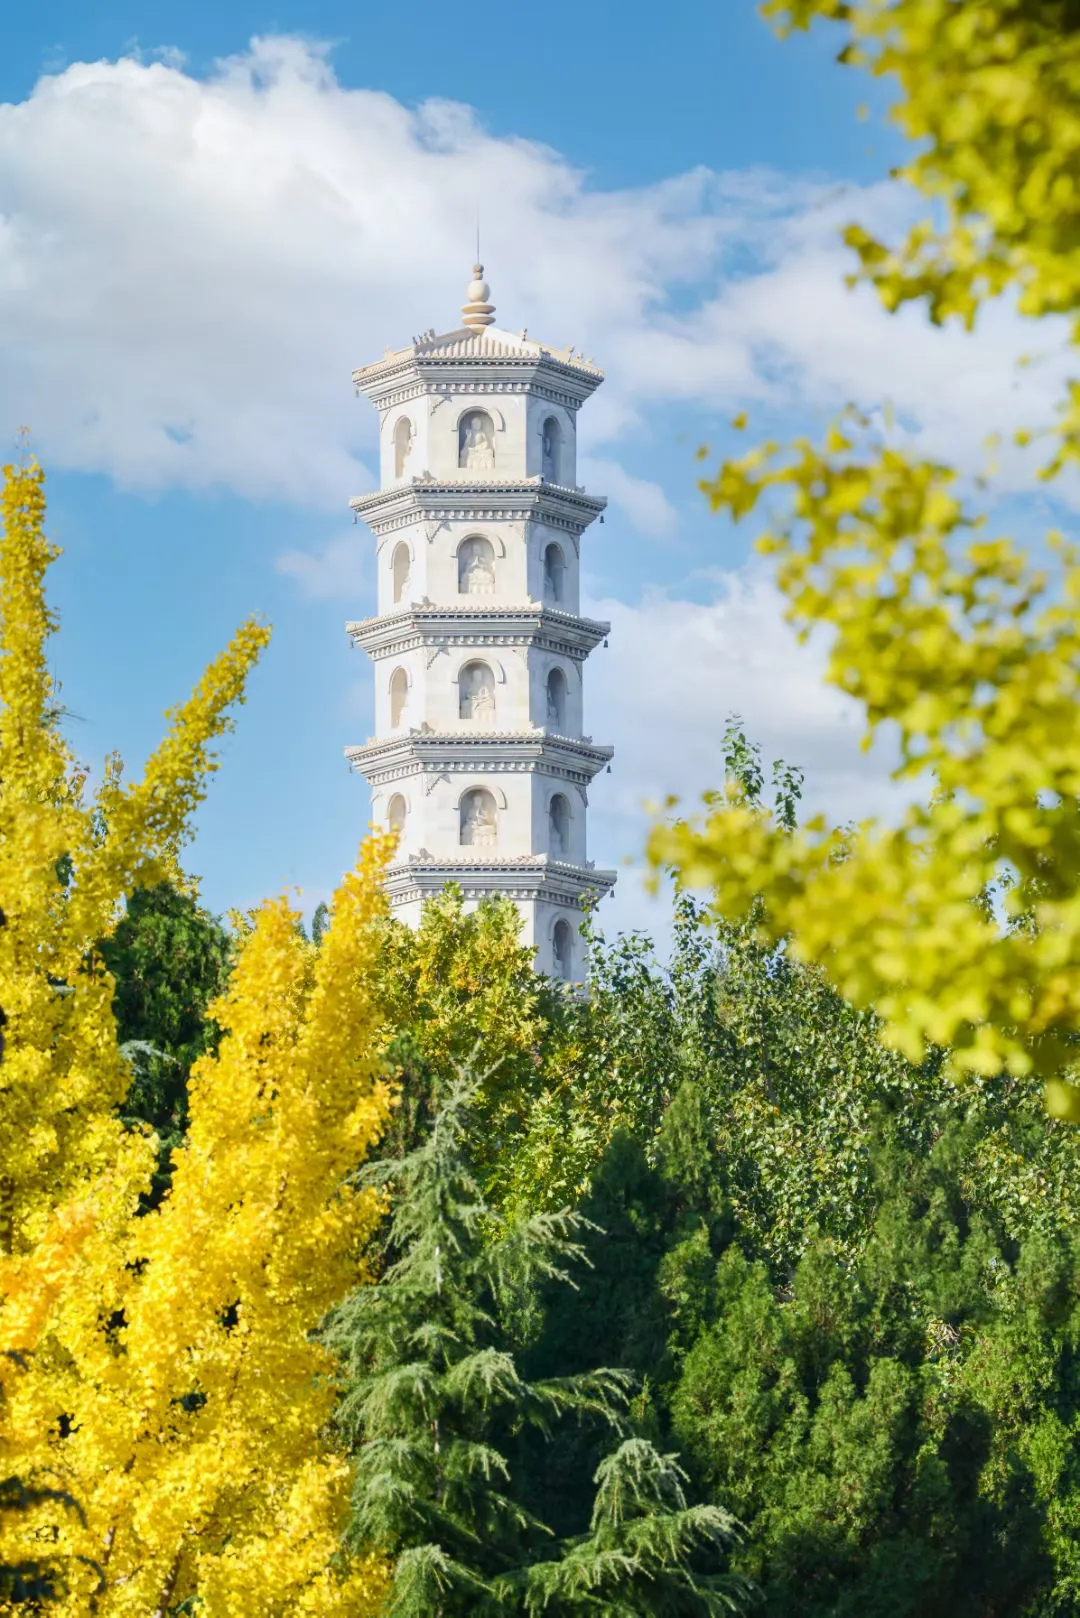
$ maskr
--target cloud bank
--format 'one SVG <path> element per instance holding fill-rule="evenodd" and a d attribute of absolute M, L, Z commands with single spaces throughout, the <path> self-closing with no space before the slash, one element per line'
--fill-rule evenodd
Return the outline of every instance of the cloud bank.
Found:
<path fill-rule="evenodd" d="M 607 364 L 609 381 L 583 423 L 585 447 L 605 463 L 609 491 L 636 523 L 667 532 L 675 519 L 662 489 L 619 464 L 618 437 L 660 401 L 694 408 L 832 409 L 847 398 L 874 404 L 886 395 L 936 452 L 977 464 L 989 430 L 1044 419 L 1053 390 L 1053 366 L 1014 374 L 1023 332 L 1005 310 L 987 321 L 977 340 L 932 330 L 915 314 L 888 318 L 869 295 L 844 293 L 838 227 L 849 218 L 894 221 L 900 204 L 890 187 L 846 192 L 769 173 L 718 173 L 702 168 L 638 190 L 602 191 L 550 147 L 487 132 L 468 107 L 440 100 L 409 109 L 382 92 L 340 85 L 325 51 L 296 38 L 261 38 L 199 80 L 175 58 L 76 64 L 42 80 L 22 104 L 0 106 L 0 435 L 27 421 L 51 465 L 106 474 L 128 488 L 213 488 L 329 509 L 369 483 L 374 421 L 351 400 L 348 372 L 426 324 L 453 327 L 471 256 L 470 227 L 478 197 L 485 212 L 485 253 L 502 322 L 559 344 L 572 341 Z"/>
<path fill-rule="evenodd" d="M 604 904 L 604 928 L 665 925 L 642 895 L 640 865 L 648 825 L 669 793 L 678 796 L 682 810 L 695 811 L 702 793 L 723 784 L 722 737 L 727 714 L 741 715 L 749 738 L 760 744 L 767 775 L 777 759 L 806 769 L 804 809 L 839 822 L 894 814 L 903 800 L 887 776 L 893 760 L 886 741 L 864 753 L 861 710 L 847 695 L 823 684 L 824 643 L 800 644 L 784 620 L 784 603 L 762 564 L 753 562 L 743 569 L 709 575 L 702 599 L 693 601 L 656 590 L 634 606 L 614 598 L 589 600 L 583 610 L 612 624 L 609 648 L 593 654 L 588 671 L 586 727 L 616 747 L 611 776 L 601 775 L 591 791 L 590 838 L 607 860 L 630 860 L 639 868 L 623 870 L 613 902 Z"/>
<path fill-rule="evenodd" d="M 349 372 L 424 327 L 453 328 L 472 258 L 471 225 L 481 198 L 488 269 L 501 323 L 559 345 L 572 342 L 606 366 L 607 383 L 582 417 L 582 473 L 638 531 L 671 540 L 679 516 L 648 458 L 631 460 L 626 442 L 664 405 L 694 424 L 714 412 L 741 410 L 802 426 L 850 400 L 870 409 L 890 399 L 906 432 L 929 454 L 980 470 L 988 434 L 1045 422 L 1060 388 L 1061 358 L 1017 370 L 1030 335 L 1006 307 L 990 311 L 975 335 L 932 329 L 916 310 L 888 317 L 869 292 L 845 292 L 840 227 L 850 219 L 898 230 L 904 201 L 889 184 L 863 190 L 761 171 L 723 174 L 703 167 L 636 190 L 603 191 L 552 148 L 488 132 L 468 107 L 440 100 L 409 109 L 382 92 L 341 85 L 326 51 L 294 37 L 263 38 L 198 79 L 175 57 L 76 64 L 42 80 L 22 104 L 0 106 L 0 441 L 28 422 L 41 458 L 52 467 L 104 474 L 124 488 L 212 490 L 343 514 L 347 497 L 372 485 L 375 414 L 353 400 Z M 820 653 L 796 646 L 766 575 L 752 569 L 715 577 L 692 601 L 672 594 L 594 601 L 588 610 L 612 620 L 611 648 L 589 662 L 588 704 L 598 738 L 616 743 L 615 771 L 594 788 L 593 848 L 607 858 L 641 850 L 644 801 L 674 791 L 688 799 L 720 781 L 723 715 L 738 710 L 767 755 L 810 765 L 808 802 L 842 818 L 887 810 L 894 801 L 883 764 L 858 752 L 858 719 L 842 696 L 822 686 Z M 308 598 L 353 598 L 367 575 L 355 541 L 343 533 L 312 554 L 292 549 L 275 563 Z M 1027 491 L 1031 467 L 1012 454 L 1003 466 L 1005 488 Z M 643 915 L 629 876 L 615 905 L 623 922 Z"/>

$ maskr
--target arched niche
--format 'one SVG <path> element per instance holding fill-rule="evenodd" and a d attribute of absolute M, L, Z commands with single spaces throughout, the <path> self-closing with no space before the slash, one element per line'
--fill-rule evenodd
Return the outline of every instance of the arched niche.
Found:
<path fill-rule="evenodd" d="M 475 787 L 468 790 L 462 795 L 459 805 L 459 839 L 461 846 L 483 848 L 496 846 L 498 838 L 498 810 L 494 796 L 487 788 Z"/>
<path fill-rule="evenodd" d="M 461 416 L 458 423 L 458 468 L 490 473 L 495 468 L 495 427 L 491 416 L 486 410 L 470 409 Z"/>
<path fill-rule="evenodd" d="M 561 793 L 554 793 L 548 807 L 548 843 L 550 856 L 557 859 L 568 858 L 570 851 L 570 835 L 571 813 L 568 799 Z"/>
<path fill-rule="evenodd" d="M 391 729 L 402 726 L 408 702 L 409 683 L 407 671 L 402 667 L 397 667 L 391 675 L 389 682 L 390 720 Z"/>
<path fill-rule="evenodd" d="M 495 589 L 495 552 L 490 540 L 481 535 L 472 535 L 463 540 L 458 549 L 458 589 L 460 594 L 475 595 L 492 595 Z"/>
<path fill-rule="evenodd" d="M 562 733 L 566 727 L 568 688 L 567 679 L 563 669 L 557 666 L 551 669 L 547 677 L 545 690 L 546 698 L 546 725 Z"/>
<path fill-rule="evenodd" d="M 397 480 L 403 479 L 406 474 L 406 467 L 413 449 L 415 437 L 415 430 L 409 417 L 402 415 L 395 424 L 393 436 L 394 458 L 394 475 Z"/>
<path fill-rule="evenodd" d="M 548 415 L 541 424 L 541 470 L 544 480 L 559 484 L 563 460 L 563 435 L 561 423 L 555 415 Z"/>
<path fill-rule="evenodd" d="M 393 602 L 398 603 L 404 600 L 410 577 L 411 563 L 410 548 L 406 542 L 400 541 L 394 549 L 391 565 L 393 594 Z"/>
<path fill-rule="evenodd" d="M 386 823 L 389 830 L 393 832 L 400 838 L 404 832 L 407 815 L 407 804 L 404 795 L 400 793 L 394 793 L 390 798 L 387 808 Z"/>
<path fill-rule="evenodd" d="M 564 602 L 566 594 L 566 568 L 565 555 L 561 546 L 556 542 L 552 541 L 545 546 L 543 554 L 543 596 L 545 600 L 557 604 Z"/>
<path fill-rule="evenodd" d="M 561 918 L 556 921 L 552 930 L 552 957 L 555 976 L 568 982 L 572 977 L 574 962 L 574 931 L 567 919 Z"/>
<path fill-rule="evenodd" d="M 459 717 L 483 728 L 493 728 L 495 715 L 495 678 L 491 667 L 483 660 L 471 660 L 460 669 L 458 677 L 459 697 Z"/>

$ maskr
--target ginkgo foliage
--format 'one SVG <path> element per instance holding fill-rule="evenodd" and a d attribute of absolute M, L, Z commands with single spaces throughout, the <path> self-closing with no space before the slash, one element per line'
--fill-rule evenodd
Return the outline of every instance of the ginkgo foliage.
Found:
<path fill-rule="evenodd" d="M 262 906 L 213 1015 L 224 1037 L 193 1069 L 188 1137 L 174 1153 L 172 1186 L 158 1207 L 145 1211 L 157 1144 L 152 1134 L 124 1127 L 118 1108 L 132 1077 L 117 1043 L 111 981 L 98 952 L 131 889 L 167 878 L 214 759 L 211 751 L 268 631 L 248 623 L 180 709 L 140 782 L 126 786 L 114 761 L 92 802 L 55 722 L 55 695 L 47 670 L 46 568 L 57 552 L 44 537 L 44 489 L 38 467 L 7 468 L 0 553 L 0 972 L 0 1001 L 6 1017 L 0 1091 L 3 1239 L 0 1267 L 0 1345 L 8 1350 L 0 1422 L 4 1470 L 26 1484 L 29 1506 L 3 1517 L 3 1562 L 50 1560 L 62 1589 L 58 1612 L 163 1616 L 197 1597 L 201 1610 L 216 1614 L 362 1614 L 376 1609 L 382 1580 L 377 1565 L 338 1555 L 346 1491 L 345 1465 L 322 1442 L 334 1395 L 331 1362 L 312 1336 L 328 1307 L 362 1277 L 358 1254 L 376 1210 L 371 1193 L 350 1189 L 347 1178 L 385 1124 L 390 1098 L 378 1075 L 378 1018 L 370 988 L 385 843 L 374 839 L 335 897 L 335 921 L 316 954 L 284 900 Z"/>
<path fill-rule="evenodd" d="M 788 939 L 796 957 L 821 964 L 846 998 L 881 1014 L 885 1038 L 917 1062 L 929 1044 L 949 1047 L 956 1070 L 1042 1077 L 1052 1110 L 1080 1120 L 1080 1096 L 1069 1081 L 1080 1019 L 1080 551 L 1054 532 L 1034 551 L 992 531 L 993 474 L 972 490 L 948 466 L 919 458 L 888 432 L 849 412 L 821 443 L 763 444 L 724 465 L 703 487 L 714 505 L 738 519 L 763 508 L 767 525 L 758 547 L 774 557 L 790 620 L 803 636 L 820 629 L 829 639 L 828 679 L 864 707 L 869 738 L 884 724 L 900 742 L 900 775 L 914 784 L 915 803 L 896 826 L 869 823 L 840 832 L 817 819 L 791 835 L 745 801 L 715 804 L 701 821 L 657 828 L 651 856 L 712 891 L 718 911 L 731 918 L 759 904 L 763 935 Z M 920 146 L 900 176 L 932 204 L 932 216 L 896 245 L 885 244 L 854 228 L 847 237 L 887 308 L 921 300 L 933 320 L 975 322 L 985 300 L 1005 295 L 1029 320 L 1067 316 L 1073 353 L 1080 344 L 1080 18 L 1067 0 L 775 0 L 765 9 L 785 27 L 829 17 L 849 34 L 842 58 L 888 77 L 898 94 L 892 117 Z M 1080 391 L 1067 390 L 1040 469 L 1045 480 L 1076 473 Z"/>

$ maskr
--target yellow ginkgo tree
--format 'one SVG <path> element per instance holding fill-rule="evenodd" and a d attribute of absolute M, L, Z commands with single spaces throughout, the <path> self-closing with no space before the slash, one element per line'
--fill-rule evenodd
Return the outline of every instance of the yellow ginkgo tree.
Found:
<path fill-rule="evenodd" d="M 0 1170 L 4 1208 L 0 1270 L 0 1347 L 6 1350 L 0 1425 L 4 1472 L 26 1484 L 28 1505 L 0 1520 L 3 1564 L 44 1562 L 55 1569 L 59 1612 L 164 1616 L 195 1597 L 207 1614 L 360 1614 L 376 1610 L 382 1585 L 379 1565 L 339 1555 L 346 1468 L 323 1439 L 334 1396 L 333 1364 L 313 1335 L 329 1306 L 360 1279 L 362 1242 L 378 1210 L 347 1179 L 385 1124 L 390 1098 L 378 1075 L 378 1016 L 370 985 L 386 845 L 373 839 L 334 899 L 334 924 L 315 953 L 284 900 L 263 905 L 242 945 L 228 990 L 212 1010 L 224 1037 L 193 1071 L 189 1135 L 174 1155 L 171 1188 L 160 1206 L 146 1212 L 155 1141 L 122 1125 L 117 1111 L 131 1077 L 116 1040 L 111 981 L 97 953 L 132 889 L 169 875 L 214 761 L 212 751 L 268 631 L 249 622 L 180 709 L 139 783 L 125 784 L 115 762 L 92 800 L 55 723 L 55 694 L 47 669 L 46 567 L 57 553 L 44 536 L 44 479 L 35 465 L 5 469 L 0 567 L 0 997 L 5 1019 L 0 1079 Z"/>
<path fill-rule="evenodd" d="M 915 457 L 903 443 L 850 411 L 821 442 L 766 443 L 725 464 L 702 486 L 714 505 L 739 519 L 760 510 L 766 517 L 758 548 L 772 556 L 795 630 L 828 637 L 828 679 L 863 706 L 869 739 L 884 725 L 900 740 L 901 766 L 916 801 L 896 825 L 870 823 L 840 831 L 817 819 L 791 834 L 734 792 L 696 820 L 656 828 L 650 845 L 654 862 L 675 866 L 688 883 L 709 888 L 724 916 L 756 914 L 763 933 L 822 967 L 846 997 L 881 1014 L 885 1038 L 917 1061 L 929 1042 L 950 1048 L 954 1071 L 1040 1078 L 1053 1111 L 1080 1120 L 1080 1094 L 1069 1078 L 1080 1055 L 1080 550 L 1053 531 L 1033 550 L 992 532 L 993 479 L 968 489 L 951 467 Z M 933 320 L 975 323 L 986 300 L 1004 296 L 1031 322 L 1064 316 L 1067 349 L 1080 349 L 1080 18 L 1069 0 L 773 0 L 764 9 L 785 28 L 827 18 L 847 33 L 841 58 L 886 77 L 897 94 L 891 116 L 919 146 L 899 176 L 932 204 L 927 219 L 894 245 L 850 229 L 858 276 L 874 285 L 887 308 L 920 302 Z M 1041 467 L 1042 478 L 1075 477 L 1080 454 L 1080 385 L 1067 386 Z"/>

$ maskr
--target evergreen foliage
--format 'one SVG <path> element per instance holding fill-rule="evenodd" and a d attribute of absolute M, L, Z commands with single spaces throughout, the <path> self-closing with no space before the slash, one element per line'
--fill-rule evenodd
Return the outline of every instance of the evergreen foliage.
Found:
<path fill-rule="evenodd" d="M 654 1113 L 625 1110 L 613 1136 L 597 1126 L 582 1242 L 589 1260 L 576 1290 L 547 1287 L 538 1313 L 515 1322 L 530 1338 L 521 1358 L 529 1376 L 625 1364 L 643 1381 L 634 1417 L 661 1450 L 678 1449 L 688 1470 L 687 1499 L 727 1509 L 745 1528 L 731 1563 L 758 1586 L 765 1613 L 856 1614 L 877 1618 L 999 1610 L 1039 1617 L 1076 1610 L 1080 1490 L 1071 1454 L 1080 1423 L 1078 1258 L 1068 1215 L 1080 1194 L 1080 1161 L 1072 1128 L 1046 1117 L 1037 1094 L 997 1077 L 957 1090 L 934 1059 L 917 1069 L 882 1047 L 873 1018 L 847 1007 L 817 973 L 756 942 L 752 930 L 723 925 L 715 938 L 691 903 L 682 901 L 670 968 L 635 945 L 635 988 L 609 1019 L 604 993 L 591 998 L 578 1033 L 594 1032 L 613 1074 L 630 1069 L 643 1049 L 670 1098 Z M 524 1440 L 518 1455 L 525 1500 L 564 1535 L 589 1507 L 587 1484 L 602 1448 L 588 1426 L 559 1430 L 543 1449 Z M 593 948 L 600 981 L 627 959 L 628 941 Z"/>
<path fill-rule="evenodd" d="M 598 1367 L 584 1373 L 530 1379 L 522 1374 L 498 1315 L 504 1296 L 542 1280 L 566 1288 L 569 1266 L 579 1255 L 580 1217 L 542 1211 L 512 1228 L 500 1228 L 468 1164 L 467 1146 L 482 1088 L 476 1081 L 456 1083 L 439 1103 L 426 1138 L 403 1158 L 386 1159 L 362 1172 L 364 1183 L 392 1188 L 385 1273 L 372 1285 L 361 1288 L 333 1315 L 326 1337 L 342 1358 L 346 1387 L 336 1419 L 355 1461 L 350 1543 L 376 1547 L 394 1562 L 388 1618 L 513 1612 L 710 1613 L 732 1610 L 740 1584 L 716 1571 L 695 1572 L 694 1555 L 715 1559 L 732 1535 L 732 1519 L 716 1506 L 687 1506 L 677 1465 L 642 1438 L 629 1437 L 596 1468 L 597 1493 L 589 1527 L 566 1544 L 557 1543 L 541 1517 L 524 1505 L 509 1456 L 523 1428 L 547 1441 L 558 1418 L 592 1416 L 614 1431 L 622 1429 L 629 1380 L 625 1373 Z"/>
<path fill-rule="evenodd" d="M 225 989 L 233 959 L 232 939 L 224 927 L 173 881 L 134 891 L 113 934 L 100 942 L 101 958 L 115 980 L 113 1007 L 119 1041 L 132 1066 L 133 1080 L 122 1109 L 127 1120 L 148 1124 L 159 1136 L 159 1163 L 155 1178 L 155 1196 L 159 1196 L 168 1182 L 168 1157 L 183 1137 L 188 1122 L 188 1082 L 193 1062 L 216 1049 L 220 1030 L 207 1016 L 208 1007 Z"/>

